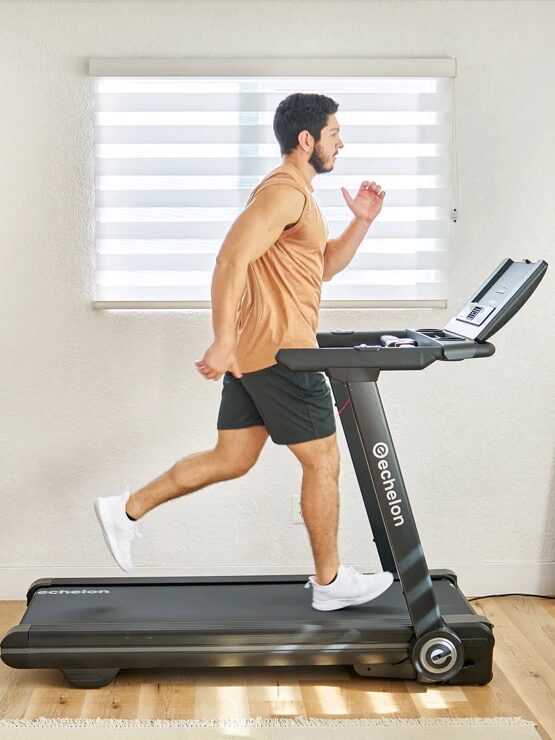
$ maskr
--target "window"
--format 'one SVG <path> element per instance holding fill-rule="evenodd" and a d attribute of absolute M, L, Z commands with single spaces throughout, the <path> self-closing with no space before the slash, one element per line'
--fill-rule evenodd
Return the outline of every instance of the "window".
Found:
<path fill-rule="evenodd" d="M 344 143 L 333 173 L 315 176 L 314 194 L 329 225 L 329 238 L 337 237 L 353 217 L 340 192 L 342 184 L 354 194 L 363 179 L 376 180 L 387 193 L 385 205 L 348 268 L 323 285 L 322 306 L 446 306 L 446 261 L 453 203 L 452 88 L 455 60 L 90 60 L 90 73 L 95 81 L 96 307 L 209 307 L 212 270 L 225 233 L 243 207 L 252 188 L 282 160 L 272 129 L 273 112 L 281 99 L 295 91 L 325 93 L 339 102 L 338 118 Z"/>

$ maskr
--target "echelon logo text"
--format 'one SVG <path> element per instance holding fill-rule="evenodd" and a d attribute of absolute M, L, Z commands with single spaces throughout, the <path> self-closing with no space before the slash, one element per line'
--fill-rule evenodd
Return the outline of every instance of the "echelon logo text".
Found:
<path fill-rule="evenodd" d="M 76 589 L 68 590 L 64 589 L 50 590 L 43 589 L 37 591 L 36 594 L 63 595 L 95 594 L 107 594 L 111 592 L 107 589 Z"/>
<path fill-rule="evenodd" d="M 377 465 L 380 470 L 380 474 L 384 491 L 388 502 L 395 527 L 402 526 L 404 523 L 401 506 L 401 500 L 394 489 L 396 479 L 392 477 L 387 460 L 385 459 L 389 453 L 388 445 L 382 442 L 378 442 L 374 446 L 372 451 L 374 456 L 378 461 Z"/>

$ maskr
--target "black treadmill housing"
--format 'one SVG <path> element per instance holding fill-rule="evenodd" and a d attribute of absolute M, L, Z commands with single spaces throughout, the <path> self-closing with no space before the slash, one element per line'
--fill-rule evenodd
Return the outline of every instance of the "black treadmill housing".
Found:
<path fill-rule="evenodd" d="M 387 592 L 367 604 L 334 612 L 313 611 L 304 584 L 309 576 L 79 579 L 42 579 L 31 584 L 27 596 L 28 607 L 19 625 L 8 631 L 1 644 L 2 661 L 17 668 L 58 667 L 74 686 L 93 687 L 108 684 L 122 667 L 300 665 L 352 664 L 359 675 L 415 679 L 421 683 L 486 684 L 492 677 L 493 633 L 490 621 L 475 612 L 458 587 L 455 574 L 447 570 L 429 572 L 376 382 L 382 370 L 421 370 L 437 360 L 451 361 L 492 356 L 495 347 L 485 341 L 519 310 L 544 275 L 548 264 L 505 260 L 443 330 L 392 330 L 373 332 L 342 330 L 318 333 L 319 348 L 279 350 L 275 359 L 294 371 L 321 370 L 328 374 L 383 569 L 393 571 L 396 580 Z M 383 333 L 414 340 L 415 346 L 386 347 L 380 342 Z"/>

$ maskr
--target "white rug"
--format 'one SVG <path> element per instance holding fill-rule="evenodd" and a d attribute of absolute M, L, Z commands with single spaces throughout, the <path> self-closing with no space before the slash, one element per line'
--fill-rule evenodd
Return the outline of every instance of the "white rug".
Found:
<path fill-rule="evenodd" d="M 505 740 L 536 740 L 539 736 L 534 723 L 517 717 L 513 718 L 395 719 L 329 720 L 298 717 L 291 719 L 272 719 L 262 718 L 239 720 L 142 720 L 69 719 L 0 720 L 0 735 L 3 740 L 20 740 L 39 737 L 43 740 L 139 740 L 170 740 L 181 738 L 188 740 L 212 740 L 225 738 L 247 740 L 337 740 L 345 738 L 349 740 L 417 740 L 496 740 L 501 737 Z"/>

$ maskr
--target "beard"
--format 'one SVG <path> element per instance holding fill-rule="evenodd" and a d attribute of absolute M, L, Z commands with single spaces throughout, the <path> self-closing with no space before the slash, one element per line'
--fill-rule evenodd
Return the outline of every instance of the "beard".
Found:
<path fill-rule="evenodd" d="M 312 154 L 309 160 L 309 164 L 314 168 L 316 174 L 319 174 L 332 171 L 334 166 L 333 157 L 330 165 L 326 165 L 322 149 L 318 143 L 316 143 Z"/>

